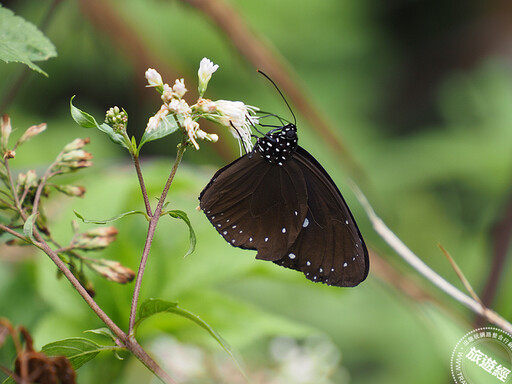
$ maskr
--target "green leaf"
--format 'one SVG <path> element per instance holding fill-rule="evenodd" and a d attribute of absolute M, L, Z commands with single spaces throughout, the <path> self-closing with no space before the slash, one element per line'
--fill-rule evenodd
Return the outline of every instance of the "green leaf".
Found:
<path fill-rule="evenodd" d="M 75 96 L 70 99 L 70 107 L 71 115 L 75 122 L 79 125 L 84 128 L 96 128 L 103 132 L 107 134 L 111 141 L 128 149 L 131 150 L 131 145 L 127 144 L 124 136 L 120 133 L 114 131 L 112 127 L 105 123 L 99 124 L 96 121 L 93 116 L 81 110 L 73 105 L 72 103 Z"/>
<path fill-rule="evenodd" d="M 94 128 L 99 126 L 93 116 L 79 109 L 72 104 L 73 99 L 77 96 L 72 96 L 70 103 L 71 113 L 72 117 L 77 124 L 84 128 Z"/>
<path fill-rule="evenodd" d="M 6 62 L 19 62 L 25 64 L 30 68 L 46 76 L 48 75 L 38 66 L 33 61 L 39 61 L 46 60 L 57 55 L 55 47 L 49 39 L 35 26 L 31 23 L 20 17 L 15 15 L 11 10 L 0 6 L 0 59 Z"/>
<path fill-rule="evenodd" d="M 168 115 L 161 119 L 157 127 L 149 132 L 146 130 L 143 135 L 143 136 L 139 145 L 139 150 L 147 142 L 159 139 L 166 136 L 171 134 L 180 128 L 174 116 L 175 115 Z"/>
<path fill-rule="evenodd" d="M 134 211 L 130 211 L 122 213 L 113 217 L 109 219 L 101 220 L 94 220 L 86 219 L 80 214 L 76 211 L 73 211 L 76 216 L 85 223 L 104 224 L 106 224 L 115 221 L 124 217 L 136 214 L 140 214 L 144 216 L 148 221 L 150 220 L 148 216 L 145 212 L 138 210 Z"/>
<path fill-rule="evenodd" d="M 33 231 L 34 224 L 38 214 L 34 213 L 35 214 L 30 215 L 25 222 L 23 227 L 23 231 L 26 237 L 30 239 L 33 243 L 37 243 L 37 240 L 34 238 Z"/>
<path fill-rule="evenodd" d="M 43 346 L 41 352 L 42 352 L 49 356 L 66 356 L 75 370 L 79 368 L 83 365 L 97 356 L 100 351 L 113 349 L 109 347 L 102 346 L 88 339 L 82 338 L 69 338 L 47 344 Z"/>
<path fill-rule="evenodd" d="M 189 228 L 189 239 L 190 245 L 184 257 L 188 256 L 189 255 L 194 252 L 196 244 L 196 236 L 190 221 L 187 215 L 184 211 L 178 210 L 171 210 L 173 211 L 168 211 L 163 214 L 168 214 L 172 217 L 174 218 L 178 218 L 182 220 L 186 223 Z"/>
<path fill-rule="evenodd" d="M 101 328 L 83 331 L 86 333 L 91 333 L 106 337 L 110 339 L 115 342 L 117 340 L 117 336 L 115 336 L 109 328 L 103 327 Z"/>
<path fill-rule="evenodd" d="M 148 299 L 140 305 L 138 313 L 139 317 L 136 322 L 134 332 L 135 332 L 139 324 L 144 320 L 158 313 L 172 313 L 190 320 L 204 329 L 214 338 L 234 361 L 242 374 L 247 379 L 246 375 L 230 346 L 221 336 L 218 332 L 217 332 L 208 324 L 198 316 L 191 312 L 179 307 L 177 302 L 170 302 L 159 299 Z"/>

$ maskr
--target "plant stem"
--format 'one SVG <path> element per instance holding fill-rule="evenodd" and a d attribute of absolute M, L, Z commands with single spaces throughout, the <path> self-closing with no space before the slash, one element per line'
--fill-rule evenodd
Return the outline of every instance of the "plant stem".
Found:
<path fill-rule="evenodd" d="M 395 251 L 400 256 L 413 268 L 428 280 L 454 299 L 470 309 L 475 313 L 480 315 L 486 319 L 491 323 L 496 325 L 506 331 L 512 334 L 512 324 L 502 317 L 497 313 L 486 307 L 481 303 L 470 297 L 459 290 L 434 271 L 427 265 L 404 244 L 384 223 L 377 215 L 362 192 L 353 184 L 352 188 L 355 192 L 356 196 L 365 210 L 375 230 Z"/>
<path fill-rule="evenodd" d="M 171 384 L 175 384 L 175 382 L 144 350 L 134 338 L 129 338 L 127 334 L 114 323 L 107 314 L 103 311 L 60 258 L 57 253 L 54 252 L 37 231 L 33 231 L 34 237 L 37 241 L 35 245 L 46 253 L 77 291 L 96 314 L 118 338 L 126 348 L 132 352 L 141 362 L 165 383 Z"/>
<path fill-rule="evenodd" d="M 150 250 L 152 241 L 161 212 L 170 187 L 183 156 L 186 149 L 186 143 L 184 140 L 178 147 L 177 155 L 172 169 L 163 190 L 155 211 L 150 220 L 146 239 L 136 279 L 130 313 L 128 334 L 132 340 L 134 337 L 133 332 L 135 324 L 135 320 L 142 280 L 145 268 Z"/>
<path fill-rule="evenodd" d="M 8 177 L 9 183 L 9 188 L 11 189 L 12 197 L 14 200 L 15 205 L 19 212 L 23 220 L 24 221 L 25 221 L 27 216 L 25 214 L 21 206 L 12 177 L 12 175 L 9 164 L 9 160 L 5 158 L 4 163 Z"/>
<path fill-rule="evenodd" d="M 11 229 L 10 227 L 0 224 L 0 230 L 2 230 L 9 233 L 14 236 L 19 238 L 20 239 L 28 242 L 29 244 L 30 242 L 26 237 Z"/>
<path fill-rule="evenodd" d="M 152 217 L 151 205 L 150 204 L 147 192 L 142 173 L 140 166 L 139 158 L 137 154 L 132 153 L 132 157 L 136 171 L 144 201 L 145 206 L 147 215 L 151 217 Z"/>

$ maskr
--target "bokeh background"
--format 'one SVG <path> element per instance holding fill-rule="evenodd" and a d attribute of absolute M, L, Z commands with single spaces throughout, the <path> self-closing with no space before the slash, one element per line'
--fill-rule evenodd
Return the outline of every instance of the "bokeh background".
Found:
<path fill-rule="evenodd" d="M 153 297 L 177 302 L 212 325 L 237 351 L 254 383 L 354 383 L 450 383 L 450 356 L 459 338 L 483 323 L 464 307 L 443 294 L 401 261 L 376 234 L 346 182 L 354 180 L 389 227 L 421 258 L 455 286 L 464 289 L 437 244 L 447 248 L 485 303 L 512 321 L 509 239 L 512 228 L 512 11 L 510 1 L 370 1 L 326 0 L 321 1 L 137 0 L 2 1 L 2 5 L 42 28 L 58 49 L 58 57 L 40 64 L 49 78 L 14 64 L 0 64 L 0 113 L 8 113 L 19 133 L 30 125 L 46 121 L 49 130 L 20 149 L 15 162 L 16 171 L 43 170 L 65 144 L 77 137 L 90 137 L 95 166 L 76 175 L 76 182 L 88 187 L 84 199 L 60 197 L 49 202 L 48 209 L 55 235 L 64 242 L 71 237 L 72 209 L 92 218 L 106 218 L 144 205 L 128 156 L 99 132 L 78 128 L 69 115 L 69 99 L 76 94 L 75 105 L 101 118 L 112 105 L 124 106 L 130 117 L 129 132 L 139 138 L 150 116 L 160 108 L 155 90 L 145 88 L 144 71 L 155 67 L 169 84 L 183 76 L 192 102 L 197 94 L 196 73 L 200 59 L 206 56 L 221 66 L 210 82 L 206 97 L 241 101 L 290 118 L 287 108 L 270 84 L 254 70 L 260 69 L 270 75 L 286 95 L 296 115 L 301 144 L 321 162 L 341 188 L 372 251 L 370 275 L 357 289 L 332 288 L 308 282 L 301 274 L 254 259 L 254 252 L 230 248 L 196 209 L 198 195 L 216 169 L 239 156 L 237 143 L 228 132 L 204 122 L 204 129 L 222 136 L 217 144 L 201 143 L 201 151 L 188 150 L 168 199 L 172 207 L 187 211 L 199 239 L 195 253 L 183 259 L 188 246 L 187 227 L 177 221 L 161 220 L 143 283 L 142 299 Z M 81 336 L 83 331 L 103 326 L 65 280 L 57 280 L 55 268 L 46 256 L 28 248 L 1 247 L 0 252 L 0 315 L 31 330 L 37 347 L 62 338 Z M 233 363 L 207 333 L 188 321 L 169 315 L 159 315 L 141 326 L 141 341 L 183 383 L 243 383 Z M 103 353 L 78 371 L 78 382 L 138 383 L 155 381 L 136 359 L 116 360 L 111 354 Z M 179 138 L 172 136 L 145 146 L 141 156 L 150 196 L 158 196 L 168 174 Z M 146 231 L 144 219 L 129 217 L 115 224 L 120 231 L 117 242 L 99 257 L 118 260 L 136 270 Z M 119 286 L 92 275 L 99 303 L 114 320 L 126 328 L 133 285 Z M 1 364 L 10 362 L 8 347 L 0 350 Z M 108 341 L 88 334 L 98 342 Z"/>

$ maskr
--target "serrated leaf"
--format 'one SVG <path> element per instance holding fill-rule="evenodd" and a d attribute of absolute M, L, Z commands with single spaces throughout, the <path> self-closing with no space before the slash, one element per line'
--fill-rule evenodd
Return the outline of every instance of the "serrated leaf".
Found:
<path fill-rule="evenodd" d="M 151 141 L 156 140 L 171 134 L 180 128 L 178 124 L 174 116 L 175 115 L 168 115 L 162 118 L 156 128 L 150 131 L 146 130 L 143 135 L 143 136 L 139 145 L 139 150 L 146 143 Z"/>
<path fill-rule="evenodd" d="M 46 60 L 57 55 L 55 47 L 52 43 L 35 25 L 16 15 L 10 10 L 0 6 L 0 59 L 6 62 L 19 62 L 24 64 L 46 76 L 48 75 L 38 66 L 33 61 L 39 61 Z"/>
<path fill-rule="evenodd" d="M 79 125 L 84 128 L 96 128 L 108 135 L 111 141 L 126 148 L 130 150 L 130 148 L 125 141 L 125 137 L 120 133 L 114 131 L 112 127 L 105 123 L 99 124 L 97 122 L 93 116 L 81 110 L 73 105 L 72 103 L 75 96 L 70 99 L 70 107 L 71 115 L 75 122 Z"/>
<path fill-rule="evenodd" d="M 43 346 L 41 352 L 45 353 L 48 356 L 66 356 L 75 370 L 79 368 L 83 365 L 97 356 L 100 351 L 113 349 L 109 347 L 102 346 L 90 340 L 83 338 L 69 338 L 47 344 Z"/>
<path fill-rule="evenodd" d="M 138 313 L 139 317 L 136 322 L 134 332 L 135 332 L 139 324 L 146 319 L 158 313 L 172 313 L 190 320 L 204 329 L 215 339 L 234 361 L 240 371 L 244 376 L 247 379 L 246 375 L 230 346 L 221 336 L 218 332 L 217 332 L 208 324 L 198 316 L 191 312 L 179 307 L 177 302 L 171 302 L 158 299 L 148 299 L 140 305 Z"/>
<path fill-rule="evenodd" d="M 76 216 L 85 223 L 102 224 L 106 224 L 115 221 L 124 217 L 136 214 L 140 214 L 143 215 L 149 222 L 149 218 L 148 216 L 145 212 L 138 210 L 136 211 L 129 211 L 115 216 L 109 219 L 101 220 L 94 220 L 86 219 L 80 214 L 76 211 L 73 211 L 75 215 Z"/>
<path fill-rule="evenodd" d="M 171 211 L 165 212 L 165 213 L 170 215 L 171 217 L 178 218 L 182 220 L 186 223 L 189 228 L 189 241 L 190 245 L 184 257 L 188 256 L 189 255 L 194 252 L 196 244 L 196 236 L 190 221 L 187 215 L 184 211 L 178 210 L 173 210 Z"/>
<path fill-rule="evenodd" d="M 23 231 L 26 237 L 30 239 L 33 243 L 37 243 L 37 240 L 34 238 L 33 231 L 34 224 L 38 214 L 34 213 L 35 214 L 30 215 L 25 222 L 23 227 Z"/>

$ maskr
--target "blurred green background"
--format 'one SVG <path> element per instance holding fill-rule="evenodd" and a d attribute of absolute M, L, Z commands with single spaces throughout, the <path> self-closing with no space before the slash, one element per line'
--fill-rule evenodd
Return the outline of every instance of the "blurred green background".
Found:
<path fill-rule="evenodd" d="M 188 246 L 187 227 L 177 220 L 160 221 L 143 284 L 141 299 L 153 297 L 178 302 L 213 326 L 239 352 L 254 383 L 450 383 L 450 356 L 459 338 L 482 322 L 415 273 L 378 238 L 346 182 L 353 178 L 391 229 L 429 265 L 458 288 L 464 288 L 436 244 L 444 244 L 487 305 L 512 321 L 509 239 L 512 226 L 512 77 L 509 46 L 512 36 L 510 4 L 504 1 L 351 1 L 347 0 L 169 1 L 108 0 L 32 1 L 2 1 L 3 5 L 38 26 L 46 19 L 44 31 L 57 47 L 59 57 L 39 64 L 50 77 L 29 71 L 18 89 L 16 83 L 25 69 L 14 63 L 0 65 L 0 101 L 19 133 L 30 125 L 46 121 L 49 130 L 20 149 L 14 163 L 15 171 L 42 170 L 68 142 L 77 137 L 90 137 L 95 166 L 76 175 L 76 182 L 88 187 L 84 199 L 54 198 L 48 207 L 54 233 L 63 243 L 71 237 L 72 209 L 90 218 L 105 218 L 144 206 L 128 156 L 98 131 L 80 129 L 69 115 L 69 98 L 76 94 L 75 104 L 101 120 L 105 110 L 114 105 L 125 107 L 130 117 L 129 132 L 139 138 L 150 116 L 160 108 L 157 93 L 145 87 L 144 70 L 155 67 L 169 84 L 184 76 L 190 103 L 196 95 L 196 73 L 200 59 L 206 56 L 221 66 L 211 80 L 206 97 L 242 101 L 290 118 L 288 110 L 271 85 L 255 71 L 258 67 L 273 77 L 288 97 L 296 114 L 301 144 L 323 164 L 344 194 L 372 251 L 369 279 L 355 289 L 338 289 L 311 283 L 298 273 L 256 260 L 253 253 L 228 246 L 196 208 L 198 195 L 217 168 L 238 157 L 238 147 L 230 134 L 205 122 L 204 129 L 222 136 L 218 144 L 200 143 L 201 151 L 188 150 L 168 198 L 173 208 L 186 210 L 199 238 L 195 254 L 182 258 Z M 62 338 L 81 336 L 83 331 L 103 326 L 65 280 L 57 280 L 55 268 L 47 257 L 28 248 L 1 247 L 0 252 L 0 315 L 31 330 L 37 347 Z M 243 383 L 232 362 L 202 329 L 180 318 L 161 314 L 141 326 L 141 341 L 183 383 Z M 138 383 L 155 381 L 147 370 L 132 357 L 120 362 L 105 352 L 78 371 L 78 382 Z M 173 136 L 144 146 L 142 165 L 150 196 L 158 196 L 169 172 L 179 137 Z M 147 230 L 143 218 L 129 217 L 115 223 L 120 231 L 117 242 L 99 257 L 118 260 L 136 270 Z M 133 285 L 119 286 L 89 274 L 95 283 L 97 301 L 113 319 L 126 329 Z M 7 346 L 0 351 L 0 363 L 6 364 L 13 357 Z M 252 38 L 244 41 L 239 28 Z M 291 90 L 283 73 L 294 82 Z"/>

